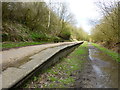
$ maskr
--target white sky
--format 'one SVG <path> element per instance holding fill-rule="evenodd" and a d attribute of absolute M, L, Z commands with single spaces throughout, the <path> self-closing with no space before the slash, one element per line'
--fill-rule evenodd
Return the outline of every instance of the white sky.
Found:
<path fill-rule="evenodd" d="M 86 32 L 88 32 L 89 35 L 90 33 L 90 31 L 93 26 L 94 25 L 90 25 L 90 20 L 95 20 L 93 19 L 97 20 L 96 19 L 98 20 L 101 16 L 99 12 L 97 10 L 97 5 L 96 7 L 95 2 L 97 2 L 97 0 L 51 0 L 53 2 L 67 2 L 68 3 L 68 7 L 70 8 L 71 13 L 73 13 L 75 17 L 75 18 L 77 21 L 77 22 L 76 26 L 79 27 L 83 28 Z M 46 0 L 44 1 L 49 2 L 50 0 Z"/>
<path fill-rule="evenodd" d="M 120 0 L 50 0 L 53 2 L 66 2 L 70 5 L 68 5 L 71 11 L 74 15 L 76 20 L 77 20 L 77 24 L 76 25 L 77 27 L 81 27 L 87 32 L 88 32 L 89 35 L 90 33 L 91 28 L 95 25 L 92 25 L 92 22 L 89 21 L 91 20 L 95 21 L 93 20 L 98 21 L 99 21 L 99 20 L 102 16 L 100 13 L 99 9 L 98 8 L 95 3 L 98 1 L 105 2 L 118 1 Z M 47 1 L 51 1 L 49 0 L 44 0 Z"/>
<path fill-rule="evenodd" d="M 70 5 L 68 5 L 71 11 L 74 15 L 76 20 L 77 20 L 77 24 L 76 25 L 77 27 L 81 27 L 87 32 L 90 34 L 90 30 L 92 26 L 92 24 L 91 26 L 89 20 L 91 19 L 95 19 L 95 20 L 100 18 L 101 16 L 98 12 L 96 8 L 97 8 L 94 3 L 95 2 L 98 0 L 1 0 L 5 2 L 6 1 L 15 1 L 13 2 L 17 1 L 15 2 L 21 1 L 28 2 L 32 1 L 31 2 L 35 1 L 33 2 L 41 2 L 42 1 L 51 2 L 49 1 L 54 2 L 66 2 Z M 107 1 L 111 1 L 109 0 L 104 0 Z M 103 0 L 99 0 L 101 1 Z"/>
<path fill-rule="evenodd" d="M 75 17 L 75 18 L 77 21 L 77 22 L 76 26 L 79 27 L 83 28 L 86 32 L 88 32 L 89 35 L 90 33 L 90 29 L 91 29 L 93 25 L 90 25 L 90 20 L 96 19 L 95 20 L 100 18 L 101 16 L 97 10 L 96 8 L 97 8 L 95 4 L 94 3 L 98 0 L 44 0 L 44 1 L 48 2 L 52 1 L 50 2 L 67 2 L 68 3 L 68 7 L 70 8 L 71 13 L 73 13 Z"/>
<path fill-rule="evenodd" d="M 77 27 L 81 27 L 87 32 L 88 32 L 89 35 L 90 33 L 91 28 L 95 25 L 92 25 L 92 21 L 91 23 L 90 20 L 97 21 L 101 20 L 99 19 L 102 18 L 102 14 L 100 13 L 100 9 L 98 9 L 97 5 L 95 3 L 99 1 L 101 2 L 110 3 L 108 2 L 113 2 L 117 1 L 117 2 L 120 0 L 67 0 L 65 1 L 69 3 L 69 7 L 72 13 L 74 14 L 77 21 Z"/>
<path fill-rule="evenodd" d="M 97 5 L 96 7 L 95 2 L 98 0 L 67 0 L 67 1 L 69 4 L 69 8 L 70 8 L 72 13 L 74 14 L 77 21 L 77 27 L 82 27 L 84 30 L 90 34 L 90 30 L 92 27 L 92 25 L 90 23 L 91 18 L 92 20 L 95 19 L 95 20 L 100 18 L 101 16 L 99 12 L 97 10 Z"/>
<path fill-rule="evenodd" d="M 95 6 L 95 2 L 100 1 L 108 2 L 113 1 L 120 1 L 118 0 L 3 0 L 1 1 L 7 2 L 11 1 L 13 2 L 17 1 L 15 2 L 22 1 L 31 2 L 29 1 L 34 2 L 32 1 L 36 2 L 40 2 L 44 1 L 48 2 L 52 1 L 50 2 L 66 2 L 70 5 L 68 5 L 71 11 L 74 15 L 76 20 L 77 20 L 77 24 L 76 25 L 77 27 L 81 27 L 87 32 L 88 32 L 89 35 L 90 33 L 90 31 L 93 26 L 94 25 L 90 24 L 90 20 L 99 20 L 101 17 L 100 12 L 98 10 L 96 4 Z"/>
<path fill-rule="evenodd" d="M 5 2 L 6 1 L 15 1 L 13 2 L 18 1 L 25 1 L 23 2 L 27 1 L 25 2 L 31 2 L 29 1 L 34 2 L 32 1 L 36 2 L 34 1 L 39 2 L 44 1 L 48 2 L 52 1 L 50 2 L 68 2 L 69 6 L 69 7 L 71 11 L 74 15 L 76 20 L 77 20 L 77 24 L 76 25 L 77 27 L 81 27 L 87 32 L 90 34 L 90 31 L 93 26 L 93 25 L 90 24 L 90 20 L 99 20 L 101 17 L 100 13 L 97 8 L 97 7 L 94 3 L 98 1 L 102 1 L 106 2 L 113 1 L 120 1 L 118 0 L 1 0 Z"/>

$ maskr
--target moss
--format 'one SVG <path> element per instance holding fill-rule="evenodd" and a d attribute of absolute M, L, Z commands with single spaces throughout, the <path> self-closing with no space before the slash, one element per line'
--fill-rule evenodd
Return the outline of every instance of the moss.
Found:
<path fill-rule="evenodd" d="M 6 49 L 14 48 L 19 47 L 28 46 L 33 45 L 37 45 L 47 43 L 49 42 L 5 42 L 7 43 L 2 43 L 2 48 L 3 50 Z"/>

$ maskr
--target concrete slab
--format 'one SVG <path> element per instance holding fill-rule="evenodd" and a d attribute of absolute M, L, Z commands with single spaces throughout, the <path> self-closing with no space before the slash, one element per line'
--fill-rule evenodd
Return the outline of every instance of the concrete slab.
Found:
<path fill-rule="evenodd" d="M 1 67 L 0 70 L 3 69 L 4 69 L 4 70 L 10 66 L 12 66 L 12 65 L 17 63 L 18 62 L 19 62 L 25 58 L 26 57 L 28 57 L 37 53 L 45 49 L 52 47 L 54 47 L 62 45 L 71 44 L 76 42 L 64 42 L 60 43 L 48 44 L 37 45 L 24 47 L 23 47 L 15 49 L 6 50 L 4 51 L 0 51 L 0 55 L 2 55 L 2 58 L 0 58 L 0 68 L 2 65 L 2 69 Z"/>
<path fill-rule="evenodd" d="M 78 43 L 73 43 L 66 45 L 56 47 L 52 48 L 50 48 L 43 50 L 40 52 L 28 58 L 32 59 L 31 60 L 24 64 L 18 67 L 12 67 L 8 68 L 0 74 L 1 76 L 2 74 L 2 78 L 0 78 L 1 81 L 2 79 L 2 87 L 0 88 L 10 88 L 21 80 L 36 69 L 37 68 L 45 62 L 49 60 L 51 57 L 51 63 L 54 62 L 56 62 L 54 61 L 60 58 L 58 57 L 65 56 L 63 55 L 64 53 L 61 52 L 61 55 L 56 58 L 52 57 L 57 53 L 58 53 L 62 50 L 66 50 L 65 53 L 66 54 L 68 52 L 69 52 L 67 48 L 70 47 L 74 47 L 78 44 L 83 43 L 81 42 L 76 42 Z M 52 60 L 53 58 L 54 60 Z"/>
<path fill-rule="evenodd" d="M 17 82 L 23 78 L 26 74 L 25 75 L 26 71 L 25 70 L 12 67 L 10 68 L 9 68 L 2 73 L 2 88 L 9 88 Z"/>

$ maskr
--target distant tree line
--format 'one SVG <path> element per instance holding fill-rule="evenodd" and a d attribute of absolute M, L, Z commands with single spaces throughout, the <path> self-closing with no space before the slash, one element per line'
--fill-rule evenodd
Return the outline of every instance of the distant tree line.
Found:
<path fill-rule="evenodd" d="M 120 47 L 120 4 L 117 0 L 116 2 L 110 2 L 106 3 L 102 2 L 98 2 L 98 4 L 97 4 L 102 12 L 101 13 L 103 14 L 103 18 L 99 21 L 101 22 L 95 26 L 92 31 L 92 38 L 94 42 L 99 42 L 103 43 L 103 45 L 109 48 L 112 48 L 117 47 L 118 52 L 120 52 L 119 45 Z"/>
<path fill-rule="evenodd" d="M 57 41 L 68 40 L 72 39 L 73 36 L 75 39 L 82 40 L 86 38 L 87 41 L 87 38 L 83 35 L 84 31 L 81 29 L 78 30 L 78 29 L 74 27 L 75 21 L 73 14 L 69 12 L 69 10 L 66 3 L 53 3 L 51 2 L 47 4 L 44 2 L 3 2 L 2 5 L 2 14 L 3 30 L 2 35 L 3 41 L 27 41 L 31 40 L 36 41 Z M 87 37 L 87 34 L 86 35 Z"/>

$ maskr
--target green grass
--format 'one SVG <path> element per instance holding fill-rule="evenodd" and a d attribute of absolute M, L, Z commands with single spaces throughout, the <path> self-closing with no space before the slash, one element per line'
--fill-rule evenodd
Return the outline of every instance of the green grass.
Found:
<path fill-rule="evenodd" d="M 75 82 L 75 80 L 73 78 L 69 77 L 65 79 L 59 79 L 58 81 L 61 83 L 65 84 L 69 84 L 73 82 Z"/>
<path fill-rule="evenodd" d="M 110 50 L 97 44 L 93 43 L 92 44 L 92 45 L 98 48 L 102 51 L 106 53 L 106 54 L 110 56 L 118 62 L 120 62 L 120 54 L 117 53 L 112 51 L 113 50 Z"/>
<path fill-rule="evenodd" d="M 50 81 L 55 82 L 53 81 L 59 80 L 55 77 L 48 77 Z"/>
<path fill-rule="evenodd" d="M 4 49 L 8 49 L 12 48 L 21 47 L 33 45 L 37 45 L 47 43 L 49 42 L 8 42 L 6 43 L 2 43 L 2 45 L 0 45 L 1 46 L 2 46 L 3 51 Z"/>
<path fill-rule="evenodd" d="M 77 74 L 77 70 L 82 70 L 83 65 L 84 61 L 85 63 L 86 57 L 83 57 L 88 55 L 88 53 L 87 42 L 86 42 L 80 46 L 76 49 L 69 55 L 65 58 L 61 59 L 60 62 L 56 64 L 50 68 L 47 69 L 43 71 L 41 75 L 38 75 L 37 79 L 35 75 L 35 79 L 34 77 L 33 80 L 25 85 L 25 87 L 30 88 L 32 87 L 30 86 L 33 86 L 37 88 L 40 85 L 38 84 L 42 82 L 41 86 L 42 84 L 43 88 L 63 88 L 70 87 L 68 86 L 74 84 L 75 80 L 75 78 L 71 75 L 75 75 Z M 43 82 L 44 80 L 44 84 Z"/>

